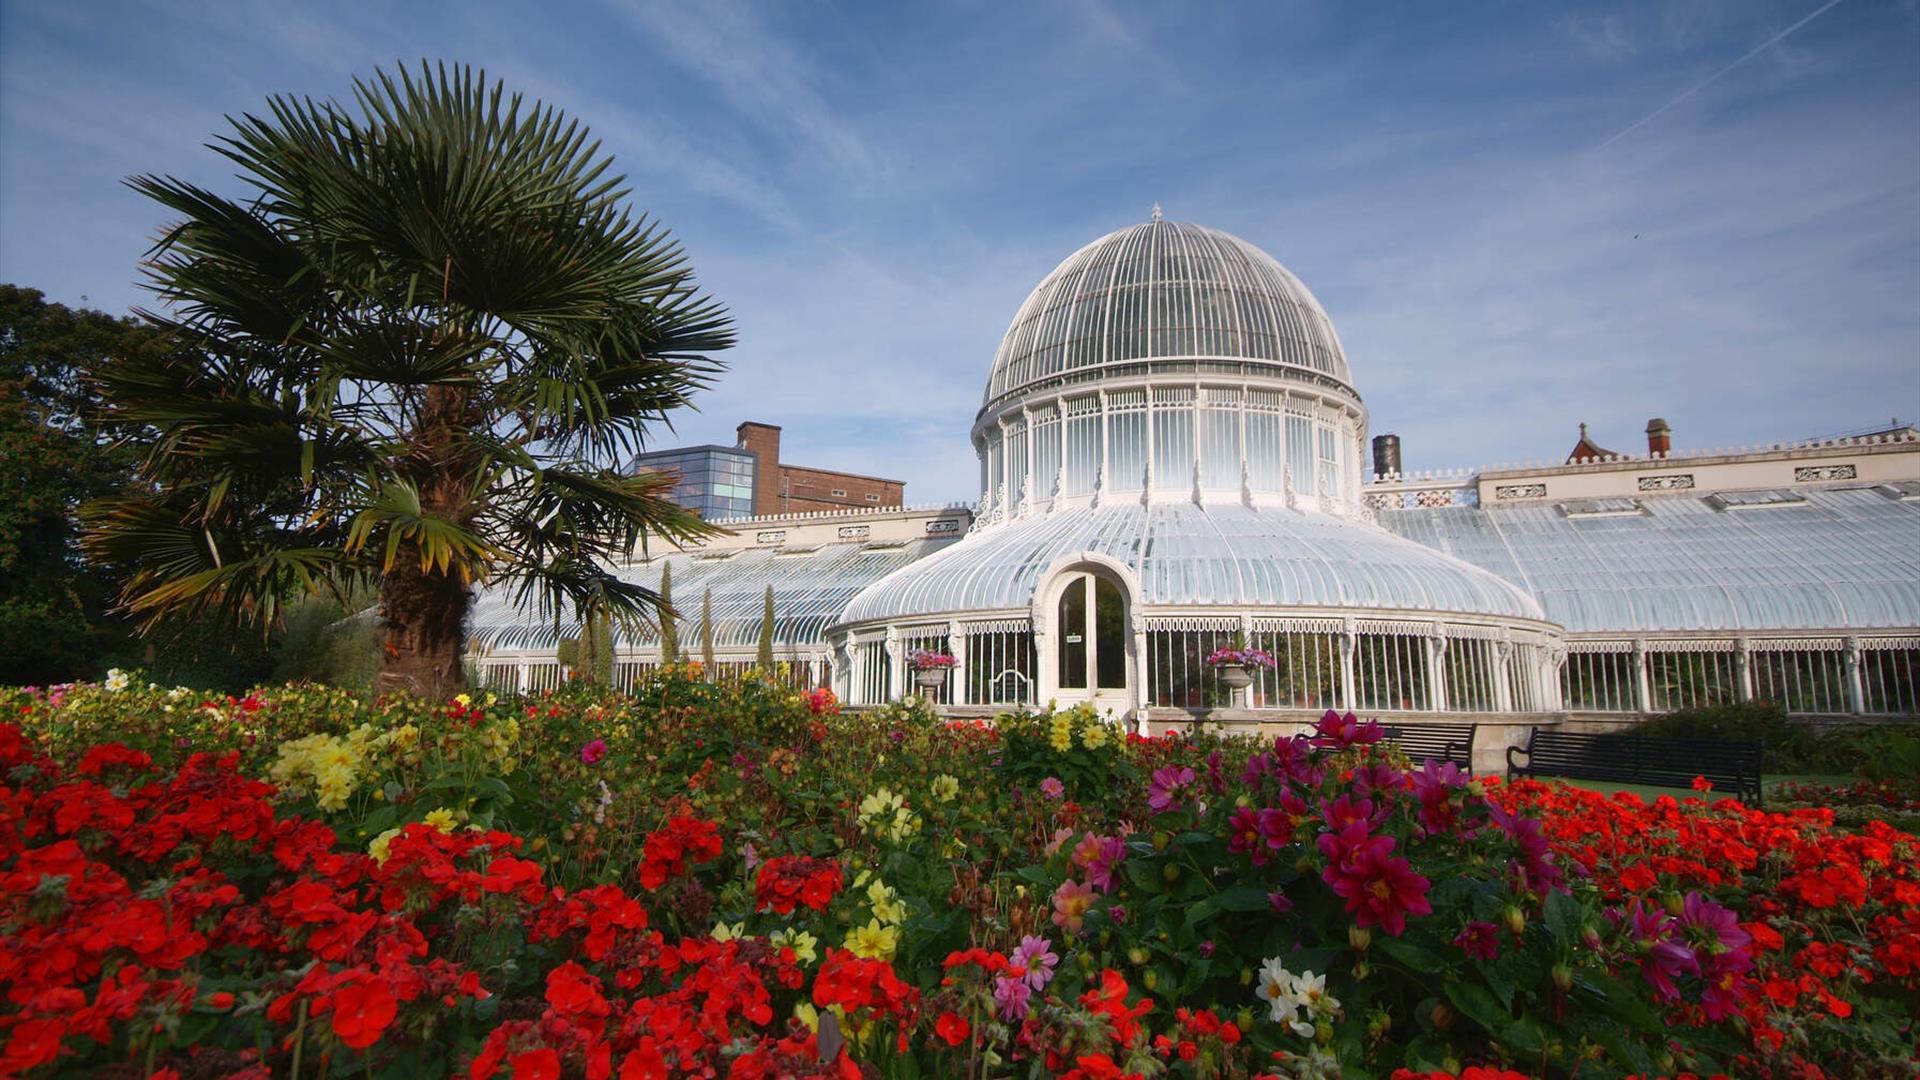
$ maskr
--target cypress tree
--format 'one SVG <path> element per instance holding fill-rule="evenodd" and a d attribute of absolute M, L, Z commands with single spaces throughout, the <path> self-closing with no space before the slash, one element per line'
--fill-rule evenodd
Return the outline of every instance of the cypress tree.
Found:
<path fill-rule="evenodd" d="M 663 564 L 659 591 L 660 601 L 660 641 L 662 664 L 673 664 L 679 662 L 680 658 L 677 631 L 677 616 L 672 606 L 671 591 L 670 564 Z"/>
<path fill-rule="evenodd" d="M 710 586 L 704 592 L 701 619 L 701 656 L 703 665 L 708 671 L 712 670 L 714 663 L 714 640 L 712 622 L 712 592 Z"/>
<path fill-rule="evenodd" d="M 774 596 L 773 589 L 770 584 L 765 591 L 762 624 L 759 637 L 757 663 L 762 671 L 770 673 L 774 666 Z"/>

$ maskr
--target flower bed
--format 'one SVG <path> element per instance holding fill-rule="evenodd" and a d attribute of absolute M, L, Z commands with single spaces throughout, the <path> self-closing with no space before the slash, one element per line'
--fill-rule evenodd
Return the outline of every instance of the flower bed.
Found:
<path fill-rule="evenodd" d="M 1126 737 L 1086 710 L 947 724 L 920 710 L 838 716 L 829 698 L 753 683 L 721 689 L 672 671 L 627 698 L 573 686 L 537 699 L 476 695 L 434 705 L 297 686 L 220 699 L 129 684 L 8 697 L 15 725 L 0 727 L 1 1075 L 119 1068 L 127 1075 L 809 1076 L 1382 1076 L 1444 1074 L 1885 1076 L 1913 1069 L 1920 938 L 1916 840 L 1880 824 L 1842 835 L 1823 810 L 1762 814 L 1726 802 L 1614 799 L 1531 782 L 1493 787 L 1385 752 L 1377 725 L 1331 715 L 1312 737 L 1266 741 Z"/>

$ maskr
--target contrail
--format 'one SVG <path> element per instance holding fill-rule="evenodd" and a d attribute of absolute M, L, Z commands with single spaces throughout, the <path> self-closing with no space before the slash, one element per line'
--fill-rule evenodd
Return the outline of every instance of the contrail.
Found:
<path fill-rule="evenodd" d="M 1653 120 L 1715 82 L 1742 64 L 1765 51 L 1839 4 L 1843 0 L 1829 0 L 1825 4 L 1786 28 L 1749 52 L 1719 70 L 1701 82 L 1685 91 L 1647 115 L 1598 145 L 1595 149 L 1604 149 Z"/>

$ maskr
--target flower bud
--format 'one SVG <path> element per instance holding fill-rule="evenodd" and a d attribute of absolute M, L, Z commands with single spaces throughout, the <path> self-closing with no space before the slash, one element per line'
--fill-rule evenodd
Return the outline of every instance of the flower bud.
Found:
<path fill-rule="evenodd" d="M 1310 873 L 1313 869 L 1313 861 L 1311 857 L 1303 855 L 1296 862 L 1296 870 L 1303 874 Z"/>
<path fill-rule="evenodd" d="M 1669 915 L 1679 917 L 1684 911 L 1684 899 L 1678 892 L 1669 890 L 1661 897 L 1663 906 Z"/>
<path fill-rule="evenodd" d="M 1588 950 L 1597 951 L 1602 947 L 1602 938 L 1598 928 L 1590 924 L 1582 925 L 1580 933 L 1581 942 Z"/>
<path fill-rule="evenodd" d="M 1554 986 L 1563 994 L 1570 991 L 1573 981 L 1573 973 L 1571 967 L 1562 961 L 1552 966 L 1551 975 Z"/>
<path fill-rule="evenodd" d="M 1455 1015 L 1450 1006 L 1443 1002 L 1436 1002 L 1430 1010 L 1428 1018 L 1433 1027 L 1439 1031 L 1446 1031 L 1451 1027 L 1455 1019 Z M 1457 1073 L 1459 1066 L 1451 1066 L 1448 1071 Z"/>
<path fill-rule="evenodd" d="M 1152 839 L 1152 845 L 1155 851 L 1164 851 L 1168 846 L 1170 842 L 1170 836 L 1165 830 L 1154 832 Z"/>
<path fill-rule="evenodd" d="M 1248 967 L 1243 967 L 1240 973 L 1240 982 L 1243 986 L 1252 984 L 1254 977 L 1254 972 L 1252 968 Z"/>
<path fill-rule="evenodd" d="M 1349 926 L 1348 937 L 1350 945 L 1356 952 L 1364 954 L 1369 948 L 1371 943 L 1371 930 L 1357 926 Z"/>
<path fill-rule="evenodd" d="M 1142 974 L 1141 979 L 1142 984 L 1147 990 L 1151 991 L 1156 989 L 1158 980 L 1157 973 L 1154 969 L 1148 969 Z"/>
<path fill-rule="evenodd" d="M 1506 926 L 1513 935 L 1518 936 L 1523 935 L 1527 922 L 1527 916 L 1525 910 L 1517 904 L 1510 903 L 1503 909 L 1503 919 Z"/>
<path fill-rule="evenodd" d="M 1360 961 L 1355 964 L 1352 970 L 1356 980 L 1364 981 L 1370 974 L 1370 966 L 1364 961 Z"/>
<path fill-rule="evenodd" d="M 1131 963 L 1136 966 L 1144 965 L 1147 961 L 1149 957 L 1147 950 L 1141 947 L 1136 946 L 1129 949 L 1127 953 L 1128 958 Z"/>
<path fill-rule="evenodd" d="M 1377 1040 L 1383 1039 L 1389 1032 L 1392 1026 L 1391 1016 L 1383 1010 L 1376 1009 L 1369 1014 L 1367 1031 L 1370 1038 Z"/>
<path fill-rule="evenodd" d="M 1181 868 L 1178 864 L 1170 862 L 1163 867 L 1163 879 L 1169 883 L 1177 882 L 1181 875 Z"/>
<path fill-rule="evenodd" d="M 1254 1030 L 1255 1017 L 1252 1009 L 1242 1007 L 1236 1017 L 1236 1023 L 1242 1032 Z"/>

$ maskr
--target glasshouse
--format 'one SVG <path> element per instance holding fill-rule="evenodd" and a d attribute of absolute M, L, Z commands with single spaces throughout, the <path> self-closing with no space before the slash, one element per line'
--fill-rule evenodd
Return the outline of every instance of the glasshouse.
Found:
<path fill-rule="evenodd" d="M 1736 449 L 1673 451 L 1664 419 L 1649 424 L 1647 452 L 1615 455 L 1582 441 L 1567 461 L 1445 474 L 1405 474 L 1393 436 L 1369 441 L 1369 416 L 1330 318 L 1302 282 L 1257 246 L 1215 230 L 1155 216 L 1075 251 L 1031 292 L 994 356 L 970 437 L 980 465 L 976 505 L 735 518 L 727 535 L 696 549 L 638 553 L 625 572 L 646 585 L 671 577 L 677 654 L 734 672 L 757 662 L 770 587 L 775 660 L 787 679 L 831 688 L 855 706 L 921 694 L 953 712 L 1081 701 L 1153 731 L 1200 716 L 1286 722 L 1333 707 L 1376 714 L 1461 715 L 1518 730 L 1550 716 L 1626 717 L 1684 706 L 1767 699 L 1804 714 L 1915 714 L 1920 650 L 1920 435 L 1899 426 L 1859 437 Z M 475 667 L 492 684 L 538 687 L 563 677 L 555 651 L 568 630 L 486 595 L 477 615 Z M 617 681 L 662 662 L 663 642 L 650 636 L 615 641 Z M 1217 662 L 1220 649 L 1258 654 L 1239 680 Z"/>

